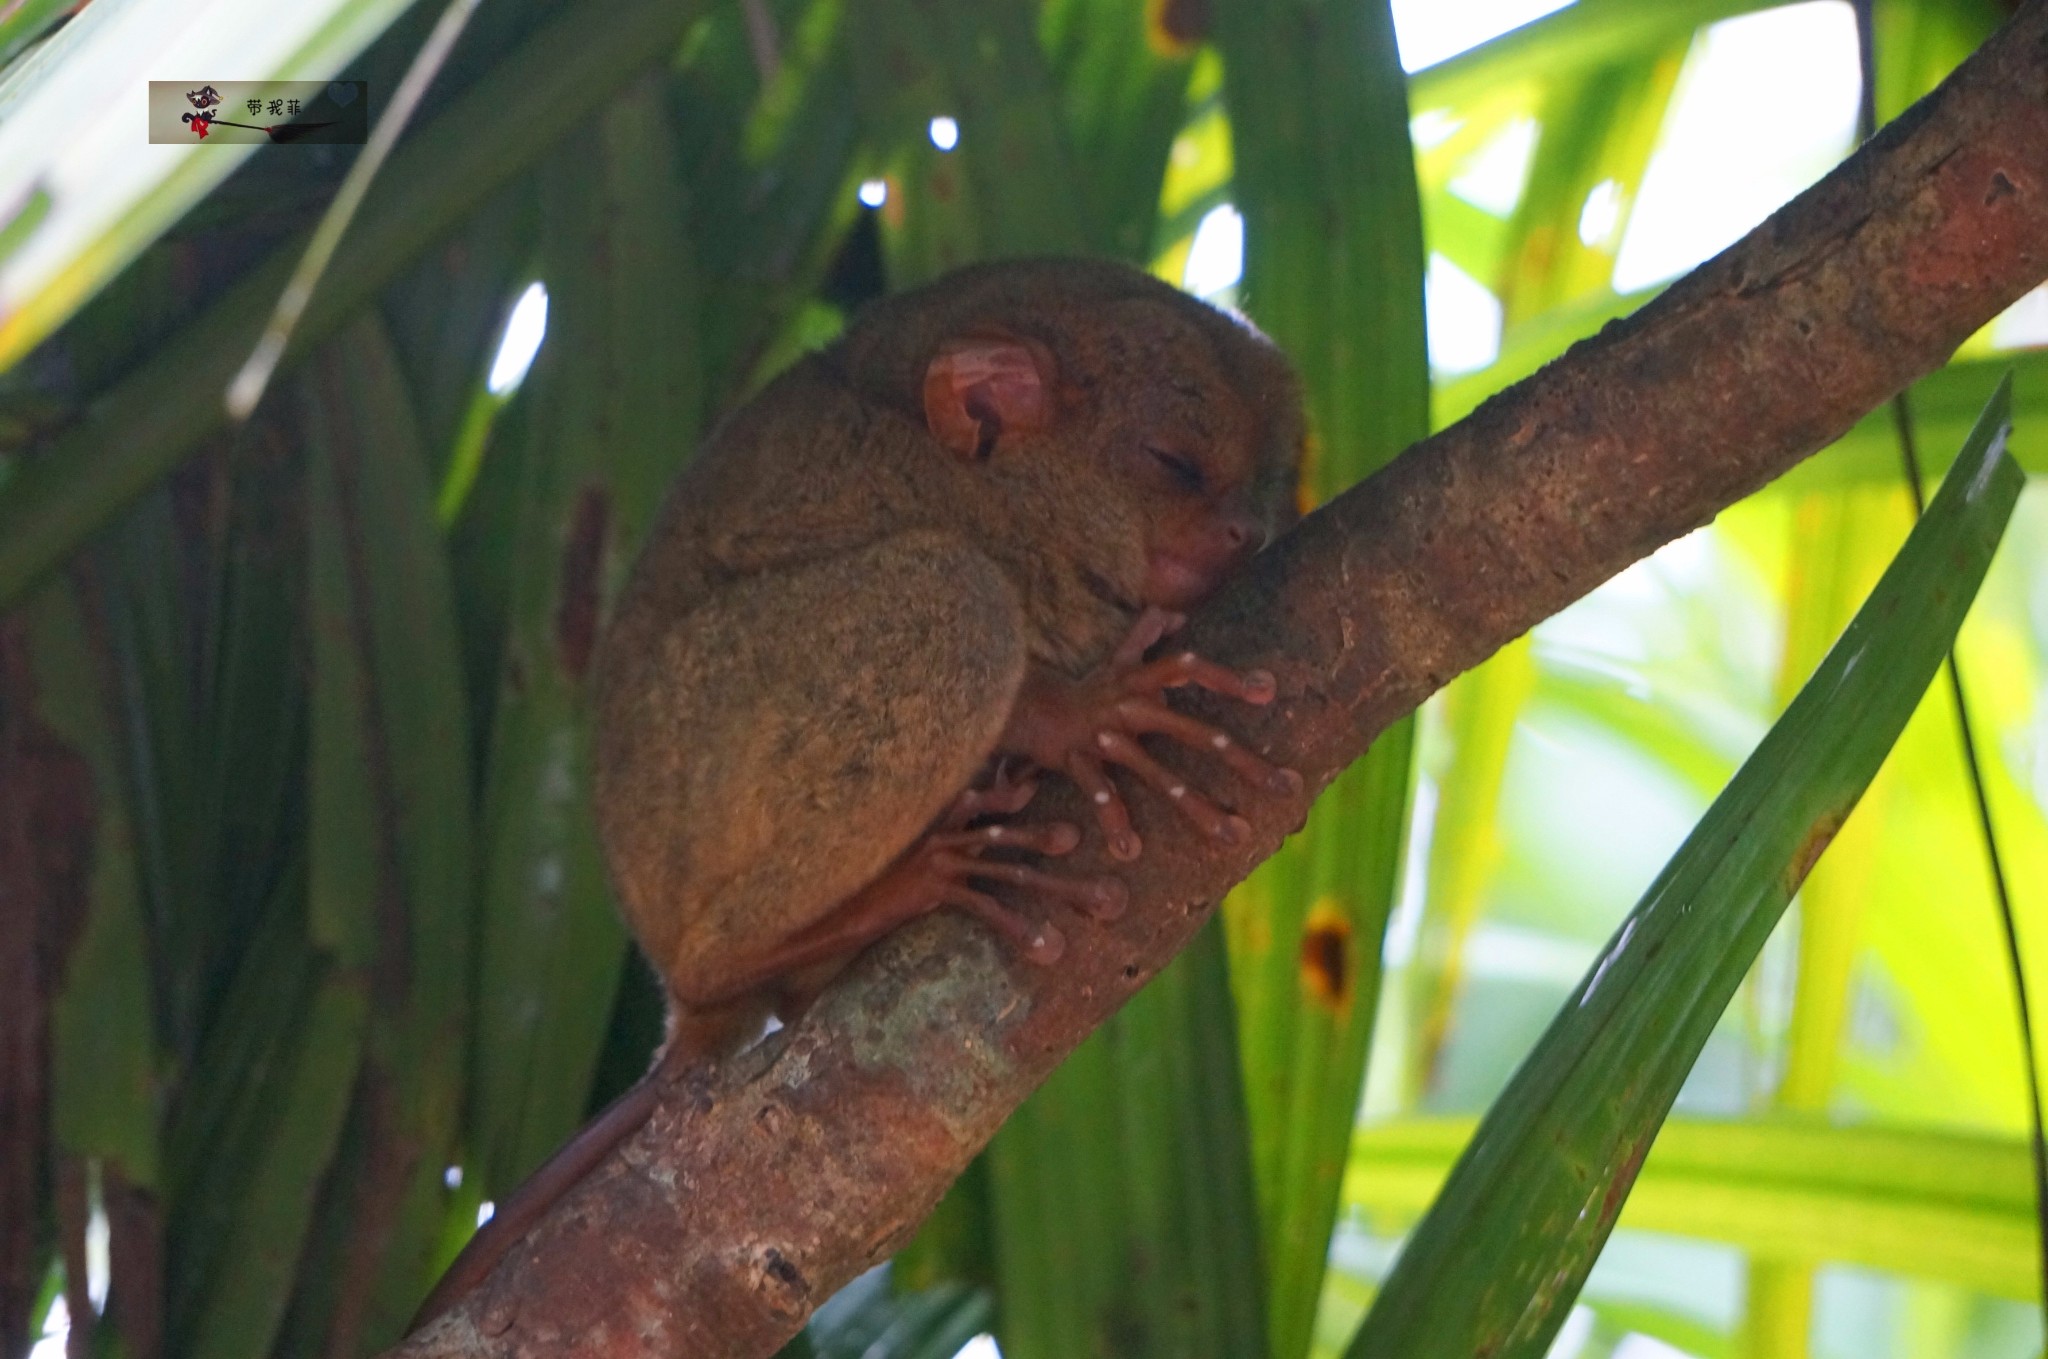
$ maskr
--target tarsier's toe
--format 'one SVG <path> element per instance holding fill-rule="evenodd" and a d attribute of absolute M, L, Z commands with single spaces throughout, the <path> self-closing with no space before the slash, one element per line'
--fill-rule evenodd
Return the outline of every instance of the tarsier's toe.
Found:
<path fill-rule="evenodd" d="M 1021 950 L 1028 961 L 1039 966 L 1048 966 L 1054 964 L 1063 956 L 1065 949 L 1065 938 L 1062 932 L 1048 922 L 1035 922 L 1025 938 L 1020 941 Z"/>
<path fill-rule="evenodd" d="M 1113 920 L 1122 916 L 1129 907 L 1129 889 L 1120 878 L 1105 877 L 1091 880 L 1081 886 L 1086 890 L 1075 894 L 1074 903 L 1093 919 L 1103 921 Z"/>
<path fill-rule="evenodd" d="M 1036 965 L 1051 965 L 1064 954 L 1066 937 L 1048 921 L 1027 917 L 1003 905 L 987 894 L 956 882 L 946 893 L 943 903 L 961 910 L 981 921 L 1011 943 L 1027 961 Z M 980 865 L 981 875 L 999 880 L 1013 880 L 1031 872 L 1018 865 Z"/>

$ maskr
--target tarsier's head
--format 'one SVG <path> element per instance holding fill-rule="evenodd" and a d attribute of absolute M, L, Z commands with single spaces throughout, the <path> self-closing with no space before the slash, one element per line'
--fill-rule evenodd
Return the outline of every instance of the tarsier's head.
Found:
<path fill-rule="evenodd" d="M 1130 602 L 1180 610 L 1208 596 L 1253 552 L 1291 521 L 1304 428 L 1297 383 L 1280 352 L 1247 324 L 1124 266 L 1077 260 L 1037 260 L 983 266 L 951 276 L 914 296 L 936 305 L 921 338 L 919 392 L 925 425 L 947 454 L 1001 482 L 1019 498 L 1040 498 L 1060 528 L 1102 547 L 1096 568 L 1114 576 Z"/>

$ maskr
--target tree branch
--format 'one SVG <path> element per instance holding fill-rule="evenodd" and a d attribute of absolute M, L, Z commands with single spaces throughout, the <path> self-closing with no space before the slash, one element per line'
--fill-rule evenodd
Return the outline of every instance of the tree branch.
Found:
<path fill-rule="evenodd" d="M 1188 639 L 1208 655 L 1276 672 L 1281 699 L 1262 712 L 1209 710 L 1322 788 L 1390 722 L 1535 623 L 1827 444 L 2048 274 L 2048 0 L 2035 0 L 1934 94 L 1728 252 L 1309 518 L 1198 617 Z M 1141 794 L 1133 807 L 1149 853 L 1127 873 L 1134 909 L 1112 925 L 1072 919 L 1067 959 L 1050 970 L 1023 966 L 981 929 L 953 916 L 920 921 L 871 950 L 801 1022 L 722 1070 L 668 1080 L 652 1120 L 561 1202 L 462 1304 L 394 1352 L 407 1356 L 765 1356 L 837 1288 L 899 1246 L 1002 1121 L 1089 1032 L 1171 959 L 1227 891 L 1299 824 L 1306 806 L 1248 806 L 1256 832 L 1252 849 L 1219 848 Z M 1034 813 L 1088 822 L 1076 800 L 1045 795 Z"/>

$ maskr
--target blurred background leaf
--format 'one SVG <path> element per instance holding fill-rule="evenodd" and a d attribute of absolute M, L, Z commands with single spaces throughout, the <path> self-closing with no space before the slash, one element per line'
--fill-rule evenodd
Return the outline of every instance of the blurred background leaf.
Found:
<path fill-rule="evenodd" d="M 2025 476 L 2003 452 L 2010 432 L 2009 385 L 2001 383 L 1940 491 L 1838 641 L 1622 923 L 1488 1113 L 1399 1260 L 1346 1354 L 1467 1352 L 1529 1359 L 1546 1354 L 1614 1224 L 1680 1085 L 1791 898 L 1848 817 L 1944 661 L 2006 526 Z"/>

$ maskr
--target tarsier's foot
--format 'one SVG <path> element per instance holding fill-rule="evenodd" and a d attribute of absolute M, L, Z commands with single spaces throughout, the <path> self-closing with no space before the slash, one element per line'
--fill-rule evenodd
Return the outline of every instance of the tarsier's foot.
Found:
<path fill-rule="evenodd" d="M 1129 890 L 1116 878 L 1081 879 L 1049 873 L 1020 863 L 983 857 L 992 849 L 1014 849 L 1056 857 L 1073 852 L 1082 835 L 1071 822 L 1017 826 L 1004 819 L 1023 809 L 1036 793 L 1035 780 L 1015 778 L 1000 764 L 986 785 L 963 791 L 931 828 L 877 877 L 822 918 L 732 976 L 719 996 L 686 998 L 700 1007 L 772 985 L 778 989 L 777 1011 L 786 1020 L 803 1008 L 856 953 L 901 925 L 936 910 L 954 907 L 982 920 L 1034 962 L 1048 965 L 1064 953 L 1065 937 L 1051 922 L 1034 921 L 1002 904 L 974 883 L 1008 883 L 1101 919 L 1114 918 L 1126 908 Z"/>
<path fill-rule="evenodd" d="M 1012 780 L 1006 766 L 999 764 L 989 787 L 964 791 L 936 826 L 885 878 L 904 872 L 909 889 L 978 918 L 1015 945 L 1028 960 L 1043 965 L 1056 961 L 1064 952 L 1064 935 L 1050 921 L 1028 919 L 973 885 L 974 881 L 1007 883 L 1106 921 L 1121 914 L 1128 902 L 1127 888 L 1116 878 L 1077 878 L 1051 873 L 1016 862 L 983 858 L 987 849 L 1016 848 L 1057 858 L 1071 852 L 1080 843 L 1080 829 L 1068 822 L 1019 827 L 1000 820 L 972 824 L 984 816 L 1011 816 L 1029 803 L 1037 788 L 1032 779 Z"/>
<path fill-rule="evenodd" d="M 1139 856 L 1143 846 L 1131 825 L 1128 809 L 1105 773 L 1105 765 L 1120 765 L 1167 798 L 1203 833 L 1229 844 L 1249 838 L 1250 824 L 1157 763 L 1137 740 L 1150 733 L 1217 756 L 1249 784 L 1275 796 L 1296 797 L 1304 787 L 1298 772 L 1268 762 L 1219 729 L 1174 711 L 1162 701 L 1166 689 L 1191 685 L 1254 704 L 1268 704 L 1275 696 L 1275 679 L 1266 671 L 1237 672 L 1186 651 L 1145 662 L 1145 653 L 1184 624 L 1183 615 L 1148 607 L 1105 665 L 1080 682 L 1036 674 L 1026 680 L 1002 746 L 1025 754 L 1043 768 L 1063 770 L 1093 802 L 1112 857 L 1129 862 Z"/>

